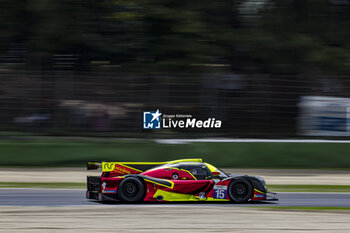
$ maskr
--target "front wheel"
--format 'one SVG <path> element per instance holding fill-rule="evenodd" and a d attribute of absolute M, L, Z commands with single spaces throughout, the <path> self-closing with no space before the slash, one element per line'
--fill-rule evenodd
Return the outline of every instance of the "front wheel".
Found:
<path fill-rule="evenodd" d="M 229 186 L 229 196 L 231 200 L 238 203 L 242 203 L 247 202 L 252 198 L 253 194 L 253 187 L 249 181 L 245 179 L 238 179 L 232 181 Z"/>
<path fill-rule="evenodd" d="M 118 198 L 122 201 L 130 203 L 134 203 L 139 202 L 144 198 L 145 192 L 145 187 L 143 182 L 139 179 L 135 177 L 130 177 L 123 179 L 120 183 L 117 191 L 118 193 Z"/>

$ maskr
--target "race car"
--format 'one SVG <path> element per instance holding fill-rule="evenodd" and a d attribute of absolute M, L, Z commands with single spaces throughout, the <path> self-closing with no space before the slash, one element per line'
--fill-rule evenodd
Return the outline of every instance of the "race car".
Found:
<path fill-rule="evenodd" d="M 126 203 L 151 202 L 193 201 L 222 201 L 240 203 L 250 202 L 251 201 L 276 200 L 276 193 L 268 193 L 264 179 L 256 176 L 238 175 L 229 174 L 200 159 L 184 159 L 175 161 L 161 162 L 87 162 L 87 170 L 97 169 L 102 167 L 102 176 L 87 176 L 87 185 L 86 198 L 101 201 L 120 201 Z"/>

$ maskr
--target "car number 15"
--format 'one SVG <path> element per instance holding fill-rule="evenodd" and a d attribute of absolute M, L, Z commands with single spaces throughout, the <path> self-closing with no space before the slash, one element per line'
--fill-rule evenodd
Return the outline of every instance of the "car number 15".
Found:
<path fill-rule="evenodd" d="M 213 198 L 216 199 L 227 199 L 227 186 L 221 185 L 215 185 L 214 188 Z"/>

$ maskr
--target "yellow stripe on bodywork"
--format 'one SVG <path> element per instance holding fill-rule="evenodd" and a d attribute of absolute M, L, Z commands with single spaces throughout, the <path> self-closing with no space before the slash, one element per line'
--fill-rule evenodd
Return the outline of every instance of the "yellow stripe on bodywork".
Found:
<path fill-rule="evenodd" d="M 170 192 L 159 189 L 158 189 L 154 195 L 153 198 L 155 198 L 158 196 L 162 196 L 164 201 L 196 201 L 200 200 L 199 198 L 194 196 L 194 195 L 189 194 L 185 194 Z"/>
<path fill-rule="evenodd" d="M 217 168 L 210 164 L 206 163 L 205 163 L 210 171 L 213 172 L 217 170 Z"/>
<path fill-rule="evenodd" d="M 165 162 L 165 164 L 169 163 L 173 164 L 173 163 L 188 162 L 203 162 L 203 160 L 201 159 L 179 159 L 181 160 L 176 160 Z"/>
<path fill-rule="evenodd" d="M 202 161 L 204 160 L 196 158 L 198 159 L 183 159 L 170 161 L 162 162 L 117 162 L 115 163 L 126 164 L 131 164 L 140 165 L 145 164 L 149 165 L 153 164 L 156 165 L 167 164 L 171 164 L 183 162 L 204 162 Z"/>
<path fill-rule="evenodd" d="M 153 196 L 153 198 L 157 199 L 157 196 L 162 196 L 164 201 L 230 201 L 226 199 L 215 199 L 211 197 L 208 197 L 201 199 L 197 196 L 190 194 L 184 194 L 171 192 L 159 189 L 158 189 Z"/>
<path fill-rule="evenodd" d="M 215 199 L 212 197 L 207 197 L 205 201 L 231 201 L 227 199 Z"/>
<path fill-rule="evenodd" d="M 180 160 L 176 160 L 164 162 L 102 162 L 102 171 L 105 172 L 110 172 L 114 170 L 116 164 L 127 167 L 127 168 L 132 169 L 139 172 L 143 172 L 141 170 L 133 168 L 132 165 L 154 165 L 171 164 L 183 162 L 201 162 L 204 160 L 200 159 L 182 159 Z M 128 165 L 125 165 L 126 164 Z M 130 165 L 132 166 L 129 166 Z"/>
<path fill-rule="evenodd" d="M 159 185 L 164 187 L 173 189 L 174 185 L 175 184 L 171 181 L 169 180 L 165 180 L 170 183 L 172 184 L 170 186 L 156 182 L 157 181 L 150 180 L 146 178 L 143 179 L 151 183 Z"/>
<path fill-rule="evenodd" d="M 136 171 L 140 172 L 140 173 L 144 171 L 128 166 L 123 163 L 117 163 L 117 164 L 128 168 Z"/>
<path fill-rule="evenodd" d="M 142 164 L 151 165 L 158 165 L 165 164 L 168 162 L 117 162 L 115 163 L 124 164 L 129 164 L 133 165 L 131 164 L 140 165 L 144 165 Z"/>
<path fill-rule="evenodd" d="M 128 166 L 122 163 L 116 162 L 102 162 L 102 171 L 105 172 L 110 172 L 115 171 L 116 165 L 118 165 L 135 171 L 140 172 L 138 173 L 142 172 L 141 170 Z M 123 172 L 126 173 L 132 173 L 130 172 Z"/>
<path fill-rule="evenodd" d="M 262 194 L 266 195 L 266 193 L 258 190 L 256 189 L 253 190 L 255 191 Z"/>

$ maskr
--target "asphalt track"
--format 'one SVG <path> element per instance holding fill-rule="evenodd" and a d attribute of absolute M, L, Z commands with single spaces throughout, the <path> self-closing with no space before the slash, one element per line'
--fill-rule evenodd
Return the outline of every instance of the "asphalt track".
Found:
<path fill-rule="evenodd" d="M 63 189 L 12 189 L 0 188 L 0 206 L 76 206 L 99 205 L 105 205 L 100 203 L 91 201 L 85 199 L 85 190 Z M 350 193 L 295 193 L 289 192 L 287 193 L 278 193 L 279 201 L 273 202 L 259 202 L 247 204 L 242 204 L 210 202 L 194 202 L 190 203 L 186 202 L 176 203 L 151 203 L 137 204 L 140 205 L 155 206 L 170 205 L 177 206 L 181 205 L 192 206 L 198 205 L 205 206 L 214 206 L 219 205 L 224 207 L 263 206 L 291 206 L 320 207 L 350 207 Z M 123 206 L 127 206 L 127 204 L 113 203 L 108 203 L 108 205 Z"/>

